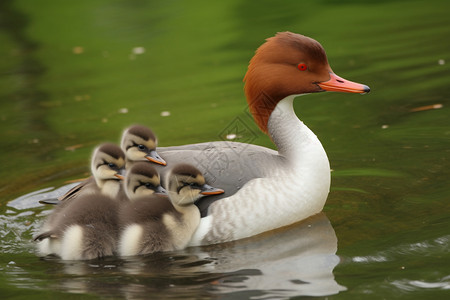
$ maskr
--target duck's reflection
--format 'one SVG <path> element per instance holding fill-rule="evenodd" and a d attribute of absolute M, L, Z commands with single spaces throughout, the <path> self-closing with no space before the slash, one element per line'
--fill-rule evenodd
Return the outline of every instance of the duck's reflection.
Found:
<path fill-rule="evenodd" d="M 337 247 L 337 239 L 333 229 L 325 214 L 321 213 L 300 223 L 278 230 L 244 240 L 213 246 L 188 248 L 184 251 L 161 253 L 140 257 L 132 257 L 122 260 L 112 258 L 101 261 L 77 262 L 64 262 L 63 272 L 71 275 L 60 282 L 59 288 L 74 293 L 91 293 L 115 295 L 120 294 L 129 299 L 147 299 L 150 295 L 155 296 L 174 295 L 198 297 L 199 295 L 219 297 L 231 293 L 235 296 L 261 296 L 273 298 L 307 295 L 312 296 L 321 296 L 335 294 L 345 289 L 336 282 L 332 273 L 335 266 L 340 262 L 336 255 Z"/>
<path fill-rule="evenodd" d="M 334 230 L 323 212 L 303 222 L 277 231 L 236 243 L 232 246 L 221 249 L 217 247 L 210 248 L 209 255 L 217 260 L 214 266 L 215 270 L 227 273 L 240 271 L 238 276 L 242 277 L 242 270 L 254 270 L 243 282 L 230 282 L 230 276 L 226 276 L 224 284 L 217 284 L 217 290 L 225 292 L 241 290 L 241 285 L 245 284 L 245 289 L 266 291 L 265 293 L 283 294 L 282 291 L 291 296 L 296 294 L 316 296 L 334 294 L 346 289 L 336 283 L 332 271 L 339 262 L 339 258 L 335 255 L 337 250 L 337 240 Z"/>

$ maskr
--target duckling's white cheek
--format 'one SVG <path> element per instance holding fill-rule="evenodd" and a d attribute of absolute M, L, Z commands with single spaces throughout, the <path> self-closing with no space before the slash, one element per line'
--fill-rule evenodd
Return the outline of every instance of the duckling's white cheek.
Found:
<path fill-rule="evenodd" d="M 143 161 L 147 160 L 145 157 L 145 153 L 141 151 L 137 150 L 135 149 L 137 148 L 131 148 L 127 151 L 126 155 L 129 160 L 136 161 Z"/>
<path fill-rule="evenodd" d="M 112 179 L 115 177 L 116 171 L 110 169 L 109 167 L 105 166 L 100 166 L 102 167 L 98 168 L 95 174 L 95 177 L 102 180 L 108 179 Z"/>
<path fill-rule="evenodd" d="M 68 228 L 64 233 L 61 243 L 61 251 L 60 255 L 63 260 L 77 260 L 82 259 L 83 241 L 83 228 L 78 225 L 73 225 Z"/>
<path fill-rule="evenodd" d="M 189 189 L 183 196 L 182 203 L 179 204 L 189 204 L 193 203 L 196 199 L 200 198 L 202 195 L 199 194 L 200 190 L 196 189 Z"/>
<path fill-rule="evenodd" d="M 139 190 L 139 196 L 149 196 L 154 194 L 154 190 L 143 187 Z"/>
<path fill-rule="evenodd" d="M 118 171 L 114 170 L 108 168 L 107 172 L 104 174 L 108 177 L 106 178 L 116 179 L 115 174 L 116 176 L 117 172 Z"/>
<path fill-rule="evenodd" d="M 143 234 L 143 227 L 138 224 L 133 224 L 127 226 L 122 232 L 120 237 L 118 251 L 120 256 L 133 256 L 139 254 L 141 249 L 141 245 Z"/>
<path fill-rule="evenodd" d="M 190 197 L 191 191 L 189 188 L 185 187 L 186 188 L 181 189 L 177 198 L 174 199 L 176 199 L 175 204 L 180 205 L 181 205 L 186 202 L 189 197 Z"/>

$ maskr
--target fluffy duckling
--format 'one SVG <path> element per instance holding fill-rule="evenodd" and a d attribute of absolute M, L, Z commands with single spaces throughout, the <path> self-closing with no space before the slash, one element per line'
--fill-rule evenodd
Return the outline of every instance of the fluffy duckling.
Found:
<path fill-rule="evenodd" d="M 127 159 L 127 169 L 130 169 L 134 163 L 141 161 L 150 161 L 150 162 L 165 166 L 166 164 L 165 160 L 160 157 L 156 151 L 157 144 L 157 140 L 155 134 L 148 128 L 144 126 L 140 125 L 133 125 L 124 130 L 122 136 L 121 143 L 121 147 L 125 154 Z"/>
<path fill-rule="evenodd" d="M 33 239 L 36 241 L 42 241 L 37 245 L 41 255 L 57 254 L 66 259 L 69 255 L 61 255 L 64 251 L 61 246 L 68 244 L 62 241 L 72 234 L 66 234 L 66 229 L 72 225 L 81 224 L 91 224 L 87 221 L 95 218 L 96 213 L 99 219 L 102 219 L 103 214 L 112 212 L 103 211 L 99 211 L 98 208 L 105 204 L 105 210 L 115 210 L 116 205 L 114 200 L 120 198 L 125 198 L 125 195 L 121 196 L 121 180 L 123 177 L 120 173 L 124 170 L 125 162 L 125 156 L 123 152 L 117 145 L 105 143 L 95 149 L 91 160 L 91 169 L 93 176 L 68 192 L 59 206 L 48 216 L 41 229 L 41 233 Z M 76 201 L 67 201 L 67 200 L 76 198 Z M 90 257 L 88 254 L 81 257 Z M 90 205 L 89 201 L 95 202 Z M 112 225 L 104 225 L 106 226 L 112 227 Z M 115 220 L 111 223 L 117 223 Z"/>
<path fill-rule="evenodd" d="M 95 190 L 99 189 L 101 194 L 115 198 L 117 197 L 122 186 L 121 180 L 124 179 L 123 174 L 125 167 L 125 154 L 116 144 L 106 143 L 96 148 L 96 149 L 91 160 L 91 171 L 94 177 L 92 177 L 96 184 L 91 187 Z M 86 193 L 91 192 L 87 186 L 83 192 Z"/>
<path fill-rule="evenodd" d="M 100 193 L 114 198 L 118 196 L 121 189 L 121 185 L 119 181 L 124 178 L 122 174 L 124 173 L 126 160 L 124 152 L 117 145 L 110 143 L 104 143 L 96 148 L 93 153 L 91 160 L 91 170 L 92 176 L 83 181 L 71 189 L 63 195 L 56 199 L 47 199 L 38 201 L 43 204 L 58 204 L 78 197 L 82 195 L 86 195 L 100 192 Z"/>
<path fill-rule="evenodd" d="M 155 193 L 146 197 L 145 189 L 139 188 L 148 183 L 154 186 L 159 185 L 159 177 L 155 175 L 145 178 L 133 167 L 127 175 L 127 185 L 126 192 L 132 203 L 123 206 L 119 215 L 119 221 L 121 225 L 121 229 L 118 247 L 118 255 L 125 256 L 141 255 L 161 251 L 171 251 L 185 248 L 198 225 L 200 220 L 200 213 L 194 202 L 203 196 L 223 193 L 225 191 L 207 185 L 201 172 L 193 166 L 185 164 L 179 164 L 169 172 L 167 182 L 169 197 Z M 144 164 L 142 168 L 153 168 L 148 164 Z M 151 174 L 157 173 L 153 170 Z"/>
<path fill-rule="evenodd" d="M 34 241 L 40 241 L 38 248 L 41 255 L 56 254 L 64 260 L 86 260 L 99 258 L 114 255 L 118 236 L 118 213 L 119 203 L 110 197 L 96 193 L 98 194 L 83 195 L 78 197 L 76 201 L 69 201 L 57 207 L 57 211 L 51 223 L 51 228 L 35 237 Z"/>

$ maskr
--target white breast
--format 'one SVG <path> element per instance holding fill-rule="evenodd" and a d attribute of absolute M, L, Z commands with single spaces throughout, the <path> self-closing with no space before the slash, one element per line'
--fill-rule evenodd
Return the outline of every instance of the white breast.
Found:
<path fill-rule="evenodd" d="M 108 196 L 112 198 L 116 198 L 119 192 L 121 186 L 120 181 L 116 180 L 107 180 L 103 185 L 101 188 L 101 193 L 106 196 Z"/>
<path fill-rule="evenodd" d="M 119 255 L 124 256 L 131 256 L 138 255 L 140 251 L 143 238 L 143 233 L 144 231 L 142 226 L 138 224 L 131 224 L 126 227 L 121 233 L 118 245 L 118 249 Z"/>

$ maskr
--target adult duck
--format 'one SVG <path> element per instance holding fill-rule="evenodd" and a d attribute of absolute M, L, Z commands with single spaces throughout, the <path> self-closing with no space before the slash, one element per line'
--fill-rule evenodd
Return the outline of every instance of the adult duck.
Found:
<path fill-rule="evenodd" d="M 299 96 L 314 92 L 331 91 L 354 93 L 366 93 L 371 90 L 368 86 L 346 80 L 338 76 L 332 71 L 323 48 L 317 41 L 305 36 L 289 32 L 282 32 L 270 38 L 257 50 L 250 62 L 245 78 L 245 92 L 250 112 L 260 129 L 269 136 L 276 146 L 278 151 L 254 145 L 224 141 L 169 147 L 159 147 L 158 151 L 165 160 L 168 166 L 181 162 L 193 164 L 204 174 L 207 182 L 226 190 L 222 196 L 215 196 L 199 205 L 203 217 L 189 245 L 200 245 L 217 243 L 240 239 L 291 224 L 318 213 L 323 209 L 330 188 L 330 167 L 325 150 L 316 136 L 296 115 L 293 108 L 293 100 Z M 164 172 L 164 168 L 159 168 L 159 172 Z"/>

